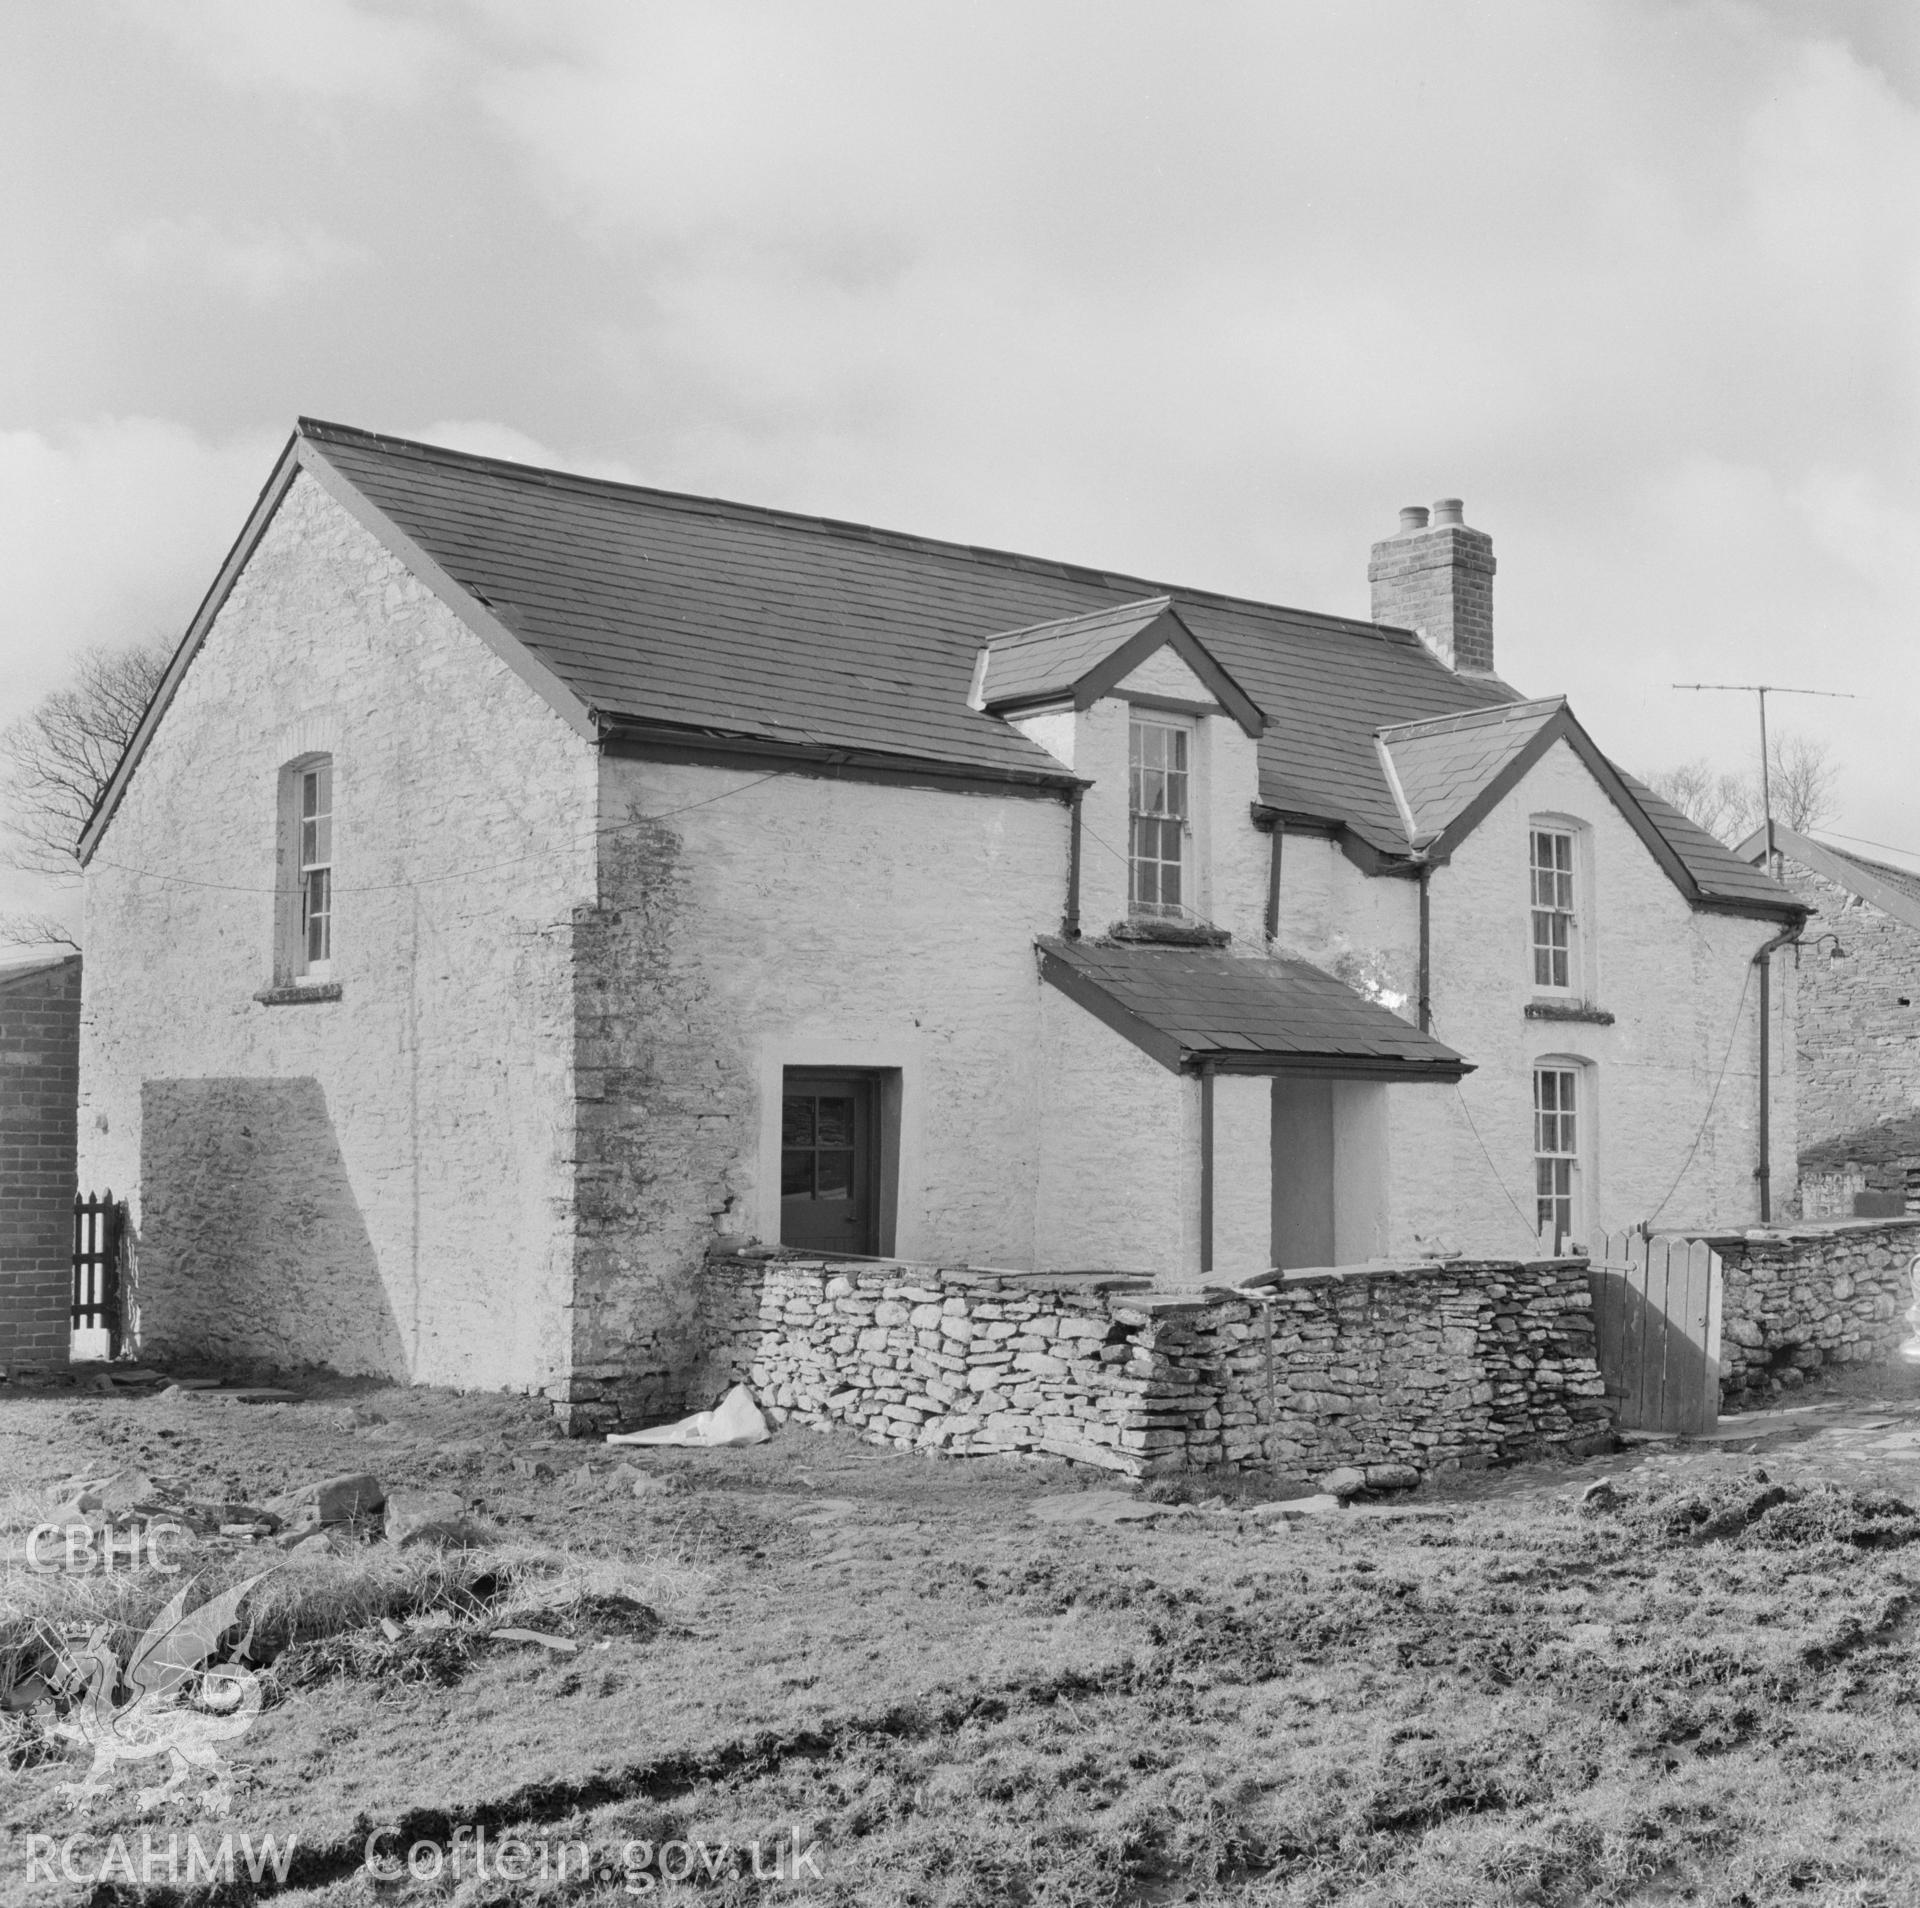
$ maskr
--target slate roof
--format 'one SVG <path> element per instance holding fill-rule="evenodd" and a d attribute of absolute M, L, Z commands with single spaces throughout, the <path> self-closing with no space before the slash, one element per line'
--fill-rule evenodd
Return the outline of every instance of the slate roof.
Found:
<path fill-rule="evenodd" d="M 1779 882 L 1749 863 L 1634 776 L 1615 771 L 1662 837 L 1669 842 L 1705 891 L 1716 898 L 1782 913 L 1805 909 Z"/>
<path fill-rule="evenodd" d="M 988 708 L 1028 703 L 1066 694 L 1097 664 L 1161 617 L 1171 606 L 1171 597 L 1160 596 L 1075 617 L 1057 620 L 992 638 L 983 696 Z"/>
<path fill-rule="evenodd" d="M 1382 736 L 1405 801 L 1408 832 L 1414 846 L 1438 836 L 1523 750 L 1545 725 L 1566 706 L 1562 698 L 1508 704 L 1494 709 L 1390 728 Z"/>
<path fill-rule="evenodd" d="M 1820 875 L 1910 927 L 1920 930 L 1920 874 L 1809 838 L 1776 822 L 1774 826 L 1775 847 L 1783 856 Z M 1758 861 L 1765 855 L 1765 830 L 1756 830 L 1733 851 L 1745 861 Z"/>
<path fill-rule="evenodd" d="M 569 717 L 608 733 L 627 727 L 823 753 L 843 751 L 1047 786 L 1071 785 L 1071 773 L 1007 721 L 968 702 L 980 648 L 995 637 L 1171 598 L 1177 619 L 1266 720 L 1259 744 L 1262 801 L 1287 817 L 1333 825 L 1348 842 L 1397 858 L 1409 848 L 1375 731 L 1512 704 L 1515 693 L 1496 678 L 1454 675 L 1409 631 L 1033 557 L 524 466 L 306 419 L 208 598 L 82 840 L 90 855 L 197 642 L 294 470 L 313 464 L 482 608 L 511 652 L 573 706 Z M 1647 810 L 1704 897 L 1777 910 L 1788 897 L 1662 804 Z"/>
<path fill-rule="evenodd" d="M 1040 941 L 1042 977 L 1174 1071 L 1211 1061 L 1222 1071 L 1457 1081 L 1470 1067 L 1460 1054 L 1305 961 L 1273 956 L 1242 957 L 1222 948 L 1170 947 L 1050 938 Z"/>
<path fill-rule="evenodd" d="M 576 477 L 302 419 L 299 435 L 491 610 L 568 685 L 604 716 L 925 756 L 973 767 L 1063 775 L 1059 763 L 999 718 L 967 706 L 975 659 L 988 638 L 1051 621 L 1172 596 L 1185 623 L 1269 718 L 1261 745 L 1262 799 L 1288 811 L 1346 824 L 1382 851 L 1404 851 L 1404 837 L 1371 740 L 1378 726 L 1512 700 L 1499 681 L 1454 676 L 1410 632 L 1052 561 L 765 509 Z"/>
<path fill-rule="evenodd" d="M 0 965 L 0 990 L 15 984 L 60 968 L 78 964 L 83 957 L 76 951 L 56 955 L 28 957 L 6 965 Z"/>
<path fill-rule="evenodd" d="M 1656 854 L 1670 858 L 1683 887 L 1708 900 L 1781 912 L 1790 912 L 1794 900 L 1784 888 L 1605 758 L 1577 722 L 1564 698 L 1552 698 L 1382 729 L 1379 739 L 1389 786 L 1397 789 L 1408 844 L 1446 854 L 1482 811 L 1546 747 L 1564 738 Z"/>

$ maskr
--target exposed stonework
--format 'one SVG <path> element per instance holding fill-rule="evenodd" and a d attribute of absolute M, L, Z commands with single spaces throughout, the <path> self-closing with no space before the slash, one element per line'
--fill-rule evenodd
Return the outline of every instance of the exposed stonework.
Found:
<path fill-rule="evenodd" d="M 896 1074 L 903 1080 L 892 1246 L 903 1253 L 950 1252 L 986 1263 L 1032 1265 L 1036 1219 L 1042 999 L 1032 942 L 1058 928 L 1065 890 L 1068 813 L 1057 799 L 948 793 L 821 778 L 609 757 L 603 765 L 600 900 L 574 923 L 580 1252 L 563 1420 L 582 1430 L 686 1403 L 703 1248 L 716 1231 L 742 1238 L 779 1236 L 779 1103 L 783 1067 L 836 1065 Z M 1154 1068 L 1171 1094 L 1184 1083 Z"/>
<path fill-rule="evenodd" d="M 1817 910 L 1798 958 L 1797 1024 L 1801 1211 L 1808 1218 L 1851 1217 L 1855 1194 L 1865 1192 L 1904 1197 L 1910 1171 L 1920 1171 L 1920 932 L 1788 857 L 1783 870 L 1789 887 Z M 1822 935 L 1836 935 L 1844 953 L 1836 957 Z"/>
<path fill-rule="evenodd" d="M 1722 1398 L 1797 1386 L 1810 1374 L 1832 1366 L 1885 1365 L 1910 1332 L 1904 1316 L 1914 1301 L 1909 1267 L 1920 1252 L 1920 1219 L 1814 1225 L 1708 1237 L 1722 1264 Z"/>
<path fill-rule="evenodd" d="M 76 1190 L 75 1145 L 81 964 L 76 954 L 0 971 L 0 1374 L 19 1366 L 65 1365 L 69 1356 L 73 1211 Z"/>
<path fill-rule="evenodd" d="M 822 1261 L 789 1254 L 715 1249 L 705 1268 L 710 1347 L 697 1379 L 702 1396 L 746 1381 L 773 1419 L 850 1427 L 871 1440 L 965 1454 L 1028 1452 L 1067 1457 L 1132 1475 L 1192 1467 L 1271 1467 L 1289 1476 L 1312 1477 L 1336 1465 L 1406 1464 L 1424 1472 L 1603 1442 L 1611 1436 L 1583 1262 L 1486 1263 L 1362 1270 L 1279 1281 L 1261 1288 L 1173 1297 L 1119 1280 L 1017 1277 L 966 1268 Z"/>

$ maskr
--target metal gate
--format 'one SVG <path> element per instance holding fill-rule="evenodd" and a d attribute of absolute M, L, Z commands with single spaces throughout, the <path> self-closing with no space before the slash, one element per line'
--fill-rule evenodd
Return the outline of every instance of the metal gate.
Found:
<path fill-rule="evenodd" d="M 1596 1332 L 1596 1360 L 1617 1409 L 1619 1429 L 1701 1435 L 1717 1425 L 1721 1369 L 1721 1312 L 1722 1270 L 1719 1258 L 1704 1241 L 1623 1233 L 1600 1235 L 1588 1269 Z"/>

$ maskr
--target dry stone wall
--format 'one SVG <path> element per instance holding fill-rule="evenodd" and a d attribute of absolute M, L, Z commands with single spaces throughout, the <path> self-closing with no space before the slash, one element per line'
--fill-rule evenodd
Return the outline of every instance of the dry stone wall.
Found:
<path fill-rule="evenodd" d="M 1057 1278 L 888 1262 L 835 1262 L 752 1246 L 711 1251 L 705 1269 L 706 1360 L 695 1387 L 707 1395 L 745 1381 L 774 1420 L 847 1427 L 874 1441 L 961 1454 L 1025 1452 L 1066 1457 L 1134 1476 L 1196 1467 L 1269 1468 L 1304 1479 L 1344 1465 L 1445 1471 L 1558 1447 L 1584 1450 L 1612 1433 L 1594 1349 L 1584 1263 L 1481 1262 L 1284 1277 L 1263 1286 L 1172 1296 L 1127 1279 Z"/>
<path fill-rule="evenodd" d="M 1711 1236 L 1707 1240 L 1722 1259 L 1722 1397 L 1795 1388 L 1826 1367 L 1888 1365 L 1910 1330 L 1904 1315 L 1914 1303 L 1909 1266 L 1920 1252 L 1920 1219 L 1833 1223 Z"/>

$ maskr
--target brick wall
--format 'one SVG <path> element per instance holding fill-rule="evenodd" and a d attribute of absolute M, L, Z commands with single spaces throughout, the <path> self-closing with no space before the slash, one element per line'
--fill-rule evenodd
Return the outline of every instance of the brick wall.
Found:
<path fill-rule="evenodd" d="M 81 963 L 78 954 L 0 972 L 0 1370 L 66 1363 L 69 1351 L 73 1207 L 76 1191 L 75 1143 Z"/>
<path fill-rule="evenodd" d="M 1830 957 L 1830 944 L 1810 946 L 1799 954 L 1797 1012 L 1802 1210 L 1808 1218 L 1847 1217 L 1856 1191 L 1903 1193 L 1907 1169 L 1920 1163 L 1920 933 L 1789 859 L 1785 873 L 1794 892 L 1818 910 L 1806 929 L 1808 940 L 1828 931 L 1838 935 L 1845 956 Z"/>
<path fill-rule="evenodd" d="M 1722 1399 L 1794 1388 L 1825 1368 L 1889 1366 L 1912 1329 L 1905 1316 L 1915 1299 L 1909 1268 L 1920 1251 L 1920 1219 L 1831 1223 L 1712 1236 L 1708 1240 L 1722 1260 Z"/>
<path fill-rule="evenodd" d="M 966 1454 L 1029 1452 L 1063 1456 L 1131 1475 L 1192 1467 L 1267 1467 L 1303 1479 L 1343 1465 L 1408 1465 L 1422 1473 L 1607 1442 L 1612 1430 L 1594 1349 L 1586 1267 L 1578 1261 L 1369 1269 L 1278 1280 L 1262 1287 L 1171 1296 L 1122 1280 L 1020 1276 L 965 1268 L 823 1261 L 781 1253 L 718 1249 L 708 1256 L 704 1285 L 709 1347 L 693 1387 L 703 1402 L 733 1382 L 747 1382 L 773 1419 L 847 1427 L 873 1441 Z"/>
<path fill-rule="evenodd" d="M 1492 585 L 1496 567 L 1490 535 L 1461 524 L 1407 533 L 1373 545 L 1369 567 L 1372 620 L 1416 630 L 1449 666 L 1463 672 L 1488 673 L 1494 669 Z"/>

